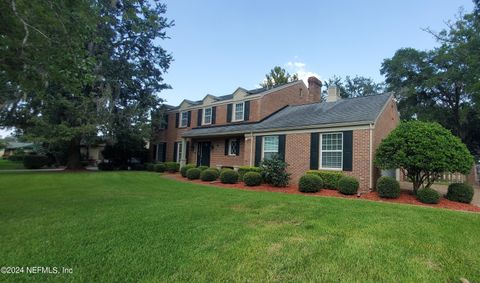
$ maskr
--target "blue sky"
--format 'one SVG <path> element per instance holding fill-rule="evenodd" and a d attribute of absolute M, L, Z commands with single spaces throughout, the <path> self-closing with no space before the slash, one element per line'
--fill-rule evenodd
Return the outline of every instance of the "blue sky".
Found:
<path fill-rule="evenodd" d="M 378 81 L 384 80 L 379 72 L 383 59 L 392 57 L 395 51 L 402 47 L 413 47 L 419 49 L 430 49 L 436 45 L 435 39 L 421 29 L 429 27 L 436 31 L 445 28 L 445 20 L 452 20 L 462 6 L 468 13 L 473 7 L 471 0 L 410 0 L 384 1 L 380 0 L 348 1 L 272 1 L 229 1 L 211 0 L 207 1 L 167 0 L 167 18 L 175 20 L 175 26 L 167 31 L 171 38 L 161 43 L 173 56 L 174 60 L 165 77 L 165 82 L 171 85 L 172 89 L 161 92 L 160 96 L 167 100 L 167 104 L 177 105 L 185 98 L 194 100 L 203 98 L 206 94 L 221 95 L 232 93 L 237 87 L 254 88 L 263 80 L 265 74 L 275 65 L 283 66 L 291 73 L 299 72 L 302 78 L 313 74 L 324 80 L 334 75 L 360 75 L 370 77 Z M 4 136 L 9 132 L 0 129 L 0 135 Z"/>

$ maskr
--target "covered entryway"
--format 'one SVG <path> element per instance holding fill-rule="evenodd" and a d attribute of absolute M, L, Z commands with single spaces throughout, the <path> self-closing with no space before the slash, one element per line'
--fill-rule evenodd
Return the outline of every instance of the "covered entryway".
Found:
<path fill-rule="evenodd" d="M 209 166 L 210 168 L 210 162 L 211 146 L 211 142 L 209 141 L 203 142 L 198 142 L 197 147 L 198 145 L 197 154 L 197 166 Z"/>

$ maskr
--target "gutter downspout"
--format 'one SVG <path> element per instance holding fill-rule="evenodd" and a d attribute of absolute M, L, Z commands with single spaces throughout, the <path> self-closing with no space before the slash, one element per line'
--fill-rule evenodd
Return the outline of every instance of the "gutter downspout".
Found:
<path fill-rule="evenodd" d="M 370 153 L 369 166 L 370 176 L 369 185 L 369 189 L 372 190 L 373 188 L 373 131 L 374 127 L 373 124 L 369 124 L 370 131 L 369 132 L 370 138 L 369 149 Z"/>

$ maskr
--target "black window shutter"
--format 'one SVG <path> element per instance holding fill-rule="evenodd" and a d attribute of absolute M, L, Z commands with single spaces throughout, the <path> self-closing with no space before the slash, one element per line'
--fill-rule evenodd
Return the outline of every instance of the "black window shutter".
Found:
<path fill-rule="evenodd" d="M 215 106 L 213 107 L 212 108 L 212 113 L 211 124 L 215 124 L 216 122 L 216 106 Z"/>
<path fill-rule="evenodd" d="M 285 161 L 285 150 L 286 136 L 284 135 L 280 135 L 278 136 L 279 142 L 279 158 L 284 161 Z"/>
<path fill-rule="evenodd" d="M 229 149 L 229 140 L 227 139 L 225 140 L 224 155 L 228 155 Z"/>
<path fill-rule="evenodd" d="M 232 121 L 232 104 L 228 104 L 227 107 L 227 123 Z"/>
<path fill-rule="evenodd" d="M 167 148 L 167 143 L 163 143 L 163 154 L 161 162 L 165 162 L 166 160 L 166 156 L 167 150 L 166 152 Z"/>
<path fill-rule="evenodd" d="M 257 136 L 255 142 L 255 166 L 259 166 L 261 160 L 262 150 L 262 140 L 263 140 L 261 136 Z"/>
<path fill-rule="evenodd" d="M 176 113 L 175 116 L 176 116 L 175 127 L 178 128 L 179 126 L 179 117 L 180 113 Z"/>
<path fill-rule="evenodd" d="M 351 131 L 344 131 L 343 134 L 343 171 L 352 171 L 353 149 L 353 132 Z"/>
<path fill-rule="evenodd" d="M 187 127 L 190 127 L 191 117 L 191 111 L 188 111 L 187 117 L 188 115 Z"/>
<path fill-rule="evenodd" d="M 239 156 L 240 154 L 240 145 L 241 139 L 237 139 L 236 150 L 236 155 Z"/>
<path fill-rule="evenodd" d="M 319 133 L 311 133 L 310 152 L 310 169 L 313 170 L 318 170 L 319 168 Z"/>
<path fill-rule="evenodd" d="M 168 129 L 168 123 L 169 119 L 168 119 L 169 117 L 168 113 L 164 115 L 164 129 Z"/>
<path fill-rule="evenodd" d="M 197 112 L 197 126 L 201 126 L 202 124 L 202 119 L 203 109 L 199 109 Z"/>
<path fill-rule="evenodd" d="M 186 154 L 186 163 L 188 163 L 189 155 L 189 142 L 186 142 L 186 152 L 185 150 Z"/>
<path fill-rule="evenodd" d="M 177 162 L 177 152 L 178 142 L 176 142 L 174 143 L 173 160 L 175 162 Z"/>
<path fill-rule="evenodd" d="M 158 158 L 158 148 L 157 150 L 158 145 L 156 144 L 154 144 L 153 147 L 153 159 L 155 162 Z"/>
<path fill-rule="evenodd" d="M 244 106 L 245 110 L 244 108 L 244 120 L 247 121 L 249 120 L 250 108 L 250 101 L 245 101 Z"/>

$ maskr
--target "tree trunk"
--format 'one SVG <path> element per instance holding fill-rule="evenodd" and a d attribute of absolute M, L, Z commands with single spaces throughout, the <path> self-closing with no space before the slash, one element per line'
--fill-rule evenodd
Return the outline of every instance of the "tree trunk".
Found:
<path fill-rule="evenodd" d="M 83 169 L 83 166 L 81 165 L 80 158 L 80 139 L 76 138 L 74 138 L 69 142 L 68 153 L 67 169 L 74 170 Z"/>
<path fill-rule="evenodd" d="M 413 191 L 414 195 L 417 195 L 417 193 L 421 185 L 421 182 L 415 181 L 413 183 Z"/>

